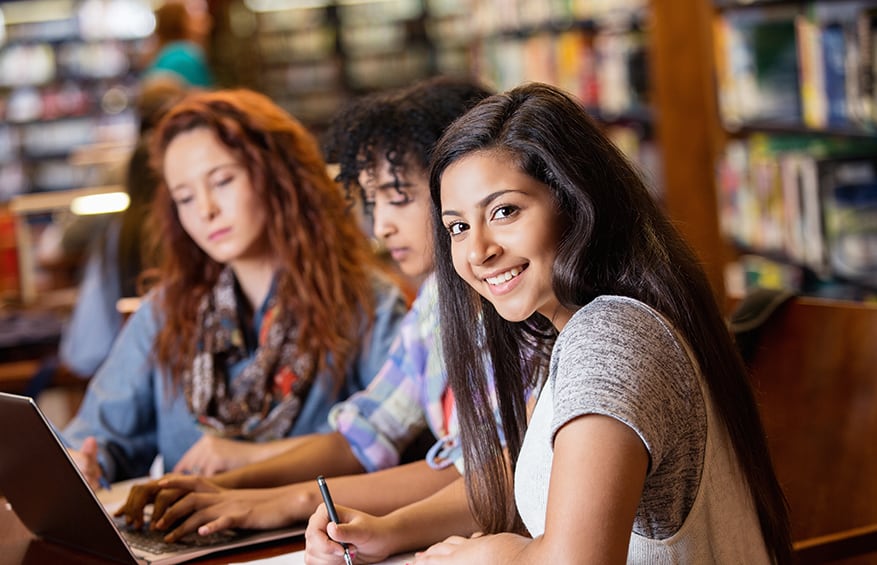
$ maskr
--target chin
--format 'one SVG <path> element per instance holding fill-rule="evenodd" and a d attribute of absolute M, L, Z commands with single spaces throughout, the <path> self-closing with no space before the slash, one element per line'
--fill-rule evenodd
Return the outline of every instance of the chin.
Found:
<path fill-rule="evenodd" d="M 532 315 L 533 311 L 528 311 L 524 312 L 520 310 L 513 310 L 496 308 L 496 306 L 494 306 L 500 316 L 504 319 L 510 322 L 521 322 L 527 319 Z"/>

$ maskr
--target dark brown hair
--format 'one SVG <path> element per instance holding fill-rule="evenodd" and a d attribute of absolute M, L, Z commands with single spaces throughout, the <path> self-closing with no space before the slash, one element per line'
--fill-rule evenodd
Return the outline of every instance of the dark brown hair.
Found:
<path fill-rule="evenodd" d="M 451 258 L 450 237 L 441 220 L 440 180 L 447 167 L 472 152 L 491 150 L 510 156 L 520 170 L 550 188 L 562 228 L 552 275 L 552 288 L 561 304 L 575 311 L 602 294 L 632 297 L 660 311 L 683 334 L 695 356 L 721 421 L 726 427 L 754 501 L 766 545 L 780 564 L 790 562 L 791 548 L 786 502 L 774 473 L 763 429 L 744 365 L 698 260 L 647 190 L 637 172 L 576 101 L 555 87 L 530 83 L 487 99 L 449 127 L 434 151 L 430 180 L 436 235 L 436 260 L 444 351 L 456 352 L 447 358 L 449 380 L 458 403 L 470 501 L 481 527 L 490 532 L 518 528 L 520 523 L 511 501 L 508 471 L 489 404 L 483 357 L 477 350 L 478 343 L 485 343 L 494 368 L 496 393 L 511 462 L 515 465 L 526 426 L 525 391 L 544 371 L 545 358 L 520 356 L 536 341 L 544 352 L 556 338 L 548 319 L 536 313 L 521 323 L 508 322 L 456 274 Z M 481 316 L 484 322 L 483 334 L 472 321 Z"/>

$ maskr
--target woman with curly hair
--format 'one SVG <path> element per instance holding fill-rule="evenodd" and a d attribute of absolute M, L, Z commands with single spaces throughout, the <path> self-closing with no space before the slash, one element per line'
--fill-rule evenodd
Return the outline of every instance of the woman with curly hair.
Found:
<path fill-rule="evenodd" d="M 92 379 L 78 414 L 62 433 L 91 484 L 145 475 L 156 455 L 162 455 L 165 467 L 180 472 L 212 474 L 273 455 L 295 442 L 294 436 L 327 430 L 329 407 L 368 384 L 381 366 L 407 307 L 403 295 L 367 245 L 343 194 L 328 175 L 316 142 L 302 125 L 261 94 L 245 90 L 191 93 L 165 115 L 151 138 L 150 155 L 161 180 L 153 207 L 161 246 L 159 284 L 125 325 L 107 360 Z"/>

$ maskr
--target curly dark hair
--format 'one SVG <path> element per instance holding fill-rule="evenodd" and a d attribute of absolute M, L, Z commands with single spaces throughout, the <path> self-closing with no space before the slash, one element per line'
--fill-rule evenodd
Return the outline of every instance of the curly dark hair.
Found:
<path fill-rule="evenodd" d="M 406 88 L 370 94 L 353 101 L 339 111 L 324 134 L 323 146 L 327 161 L 341 166 L 335 181 L 341 182 L 349 197 L 359 196 L 364 198 L 363 189 L 359 182 L 359 174 L 364 171 L 373 172 L 385 160 L 398 172 L 410 166 L 427 171 L 434 145 L 445 129 L 456 119 L 481 100 L 493 93 L 473 79 L 439 76 L 420 81 Z"/>

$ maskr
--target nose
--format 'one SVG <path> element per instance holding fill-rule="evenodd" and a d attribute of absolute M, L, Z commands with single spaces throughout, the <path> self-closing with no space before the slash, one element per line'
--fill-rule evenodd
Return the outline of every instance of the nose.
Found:
<path fill-rule="evenodd" d="M 219 207 L 209 190 L 198 191 L 196 197 L 196 201 L 199 217 L 204 220 L 211 220 L 217 216 L 219 212 Z"/>
<path fill-rule="evenodd" d="M 468 259 L 471 265 L 484 265 L 501 254 L 501 247 L 491 236 L 489 230 L 480 227 L 472 226 L 469 234 L 467 238 L 468 244 Z"/>
<path fill-rule="evenodd" d="M 389 207 L 377 202 L 373 205 L 372 212 L 374 235 L 383 240 L 397 232 L 397 227 L 393 219 L 393 214 L 386 209 Z"/>

